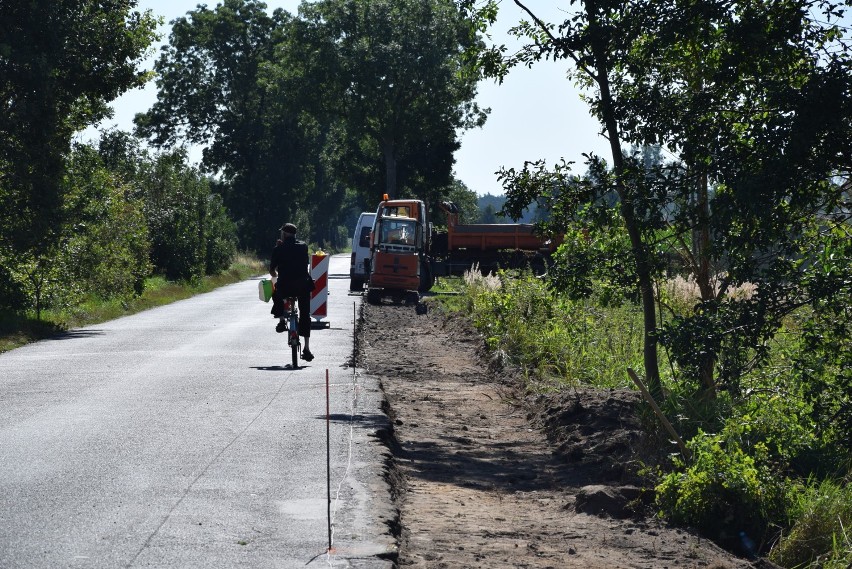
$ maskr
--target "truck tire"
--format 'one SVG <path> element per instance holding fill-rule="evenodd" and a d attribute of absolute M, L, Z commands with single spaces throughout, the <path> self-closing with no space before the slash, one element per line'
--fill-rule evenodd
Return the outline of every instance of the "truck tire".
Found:
<path fill-rule="evenodd" d="M 380 290 L 376 289 L 368 289 L 367 294 L 367 302 L 373 305 L 377 305 L 381 304 L 382 294 Z"/>
<path fill-rule="evenodd" d="M 363 289 L 364 283 L 363 279 L 352 277 L 350 280 L 350 284 L 349 291 L 362 291 Z"/>
<path fill-rule="evenodd" d="M 418 291 L 422 293 L 430 290 L 434 285 L 435 280 L 429 264 L 427 261 L 421 261 L 420 272 L 420 281 Z"/>

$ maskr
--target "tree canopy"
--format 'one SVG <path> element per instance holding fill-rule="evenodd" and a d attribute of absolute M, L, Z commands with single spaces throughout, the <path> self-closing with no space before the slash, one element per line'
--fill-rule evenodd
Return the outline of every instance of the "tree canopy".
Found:
<path fill-rule="evenodd" d="M 351 0 L 323 0 L 302 5 L 301 15 L 304 20 L 304 41 L 312 50 L 323 54 L 307 72 L 322 75 L 321 87 L 327 100 L 326 109 L 342 119 L 349 137 L 371 147 L 371 161 L 381 160 L 386 193 L 395 197 L 401 187 L 422 197 L 433 188 L 446 186 L 450 183 L 454 151 L 459 147 L 456 130 L 483 124 L 484 116 L 474 101 L 477 77 L 465 68 L 466 64 L 461 56 L 477 39 L 453 2 L 446 0 L 385 0 L 370 2 Z"/>
<path fill-rule="evenodd" d="M 202 6 L 174 22 L 169 46 L 165 47 L 156 65 L 159 93 L 157 103 L 146 113 L 137 116 L 137 132 L 157 145 L 173 146 L 185 141 L 210 144 L 203 155 L 206 170 L 223 174 L 225 203 L 238 219 L 244 244 L 257 250 L 266 247 L 285 218 L 303 215 L 317 237 L 328 234 L 347 213 L 345 203 L 370 210 L 384 191 L 403 191 L 432 200 L 449 191 L 452 178 L 453 153 L 459 146 L 456 130 L 480 124 L 485 117 L 475 104 L 476 76 L 466 71 L 461 55 L 477 39 L 453 2 L 446 0 L 401 0 L 374 2 L 327 0 L 303 4 L 297 17 L 278 10 L 269 16 L 262 1 L 227 0 L 212 10 Z"/>
<path fill-rule="evenodd" d="M 63 163 L 74 133 L 107 116 L 110 112 L 108 104 L 126 90 L 143 85 L 148 75 L 137 68 L 155 37 L 156 20 L 150 12 L 135 12 L 136 0 L 93 1 L 89 0 L 37 0 L 32 2 L 2 2 L 0 8 L 0 93 L 3 111 L 0 115 L 0 208 L 4 230 L 0 238 L 3 246 L 19 252 L 46 247 L 61 220 Z"/>
<path fill-rule="evenodd" d="M 672 349 L 685 377 L 695 377 L 711 397 L 719 387 L 734 387 L 738 374 L 761 361 L 768 341 L 784 314 L 812 298 L 803 286 L 809 268 L 807 248 L 814 237 L 847 220 L 840 203 L 845 193 L 832 177 L 850 169 L 850 57 L 837 24 L 841 3 L 684 1 L 666 4 L 587 1 L 558 26 L 543 22 L 520 2 L 531 18 L 517 30 L 534 41 L 502 67 L 492 65 L 493 73 L 505 73 L 513 63 L 531 63 L 550 57 L 573 59 L 577 81 L 590 88 L 588 101 L 612 147 L 609 166 L 602 158 L 589 155 L 587 176 L 579 177 L 566 164 L 551 170 L 540 163 L 504 173 L 509 212 L 516 212 L 538 197 L 550 198 L 555 214 L 550 223 L 565 231 L 578 222 L 601 227 L 617 223 L 628 238 L 622 251 L 612 251 L 621 262 L 629 260 L 629 270 L 615 272 L 641 301 L 646 321 L 645 370 L 649 382 L 659 389 L 658 341 Z M 675 269 L 697 282 L 702 301 L 691 316 L 680 316 L 662 328 L 657 322 L 655 288 Z M 628 145 L 662 145 L 673 159 L 668 163 L 649 164 L 624 148 Z M 746 301 L 731 297 L 731 291 L 747 283 L 760 291 Z M 579 276 L 567 253 L 562 274 Z M 661 253 L 680 259 L 676 269 Z M 495 61 L 494 51 L 482 61 Z M 582 248 L 584 241 L 568 241 Z"/>
<path fill-rule="evenodd" d="M 158 100 L 149 111 L 136 117 L 137 132 L 159 147 L 176 147 L 186 142 L 204 145 L 203 164 L 207 171 L 221 174 L 226 184 L 221 186 L 227 206 L 241 222 L 246 247 L 259 248 L 268 243 L 282 219 L 294 212 L 302 197 L 301 186 L 304 176 L 300 166 L 305 156 L 302 129 L 296 112 L 284 117 L 279 114 L 280 102 L 274 100 L 264 74 L 264 68 L 272 62 L 277 44 L 283 40 L 289 15 L 279 9 L 269 16 L 262 1 L 227 0 L 212 10 L 203 5 L 173 22 L 169 40 L 156 63 Z M 288 97 L 285 90 L 277 95 Z"/>

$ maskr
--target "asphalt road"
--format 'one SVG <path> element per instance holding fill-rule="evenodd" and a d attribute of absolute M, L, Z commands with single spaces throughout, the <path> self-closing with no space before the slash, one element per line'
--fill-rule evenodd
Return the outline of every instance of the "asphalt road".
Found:
<path fill-rule="evenodd" d="M 354 316 L 362 297 L 348 295 L 348 256 L 335 256 L 330 263 L 328 328 L 312 330 L 311 345 L 315 360 L 296 371 L 284 368 L 290 359 L 283 334 L 275 333 L 269 305 L 258 300 L 257 280 L 250 280 L 146 312 L 78 330 L 0 355 L 0 568 L 40 568 L 391 567 L 381 556 L 395 547 L 387 525 L 393 514 L 382 472 L 384 449 L 374 434 L 386 425 L 376 384 L 349 364 L 353 350 Z M 330 379 L 330 437 L 326 437 L 326 369 Z M 329 551 L 328 510 L 333 518 L 333 548 Z M 330 448 L 331 484 L 327 484 L 327 440 Z"/>

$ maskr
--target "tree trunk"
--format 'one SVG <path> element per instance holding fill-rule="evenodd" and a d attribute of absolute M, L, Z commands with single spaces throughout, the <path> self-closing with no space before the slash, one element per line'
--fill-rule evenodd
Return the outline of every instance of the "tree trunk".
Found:
<path fill-rule="evenodd" d="M 712 282 L 712 277 L 710 263 L 710 228 L 709 193 L 708 189 L 709 185 L 708 177 L 705 170 L 699 178 L 697 190 L 698 225 L 694 232 L 694 255 L 698 263 L 696 270 L 696 281 L 703 302 L 715 300 L 716 292 Z M 716 398 L 716 386 L 714 378 L 716 358 L 714 354 L 706 352 L 701 356 L 700 369 L 700 378 L 707 397 Z"/>
<path fill-rule="evenodd" d="M 623 218 L 630 239 L 639 282 L 644 324 L 643 353 L 644 369 L 649 390 L 655 397 L 662 393 L 657 350 L 657 329 L 653 283 L 648 258 L 648 250 L 642 239 L 641 233 L 635 216 L 633 198 L 630 190 L 624 183 L 624 161 L 620 143 L 620 133 L 614 112 L 612 96 L 608 76 L 609 66 L 607 49 L 597 15 L 596 7 L 594 1 L 585 1 L 584 5 L 591 31 L 593 56 L 596 76 L 594 79 L 600 88 L 601 112 L 611 149 L 614 170 L 617 178 L 617 190 L 621 201 Z"/>

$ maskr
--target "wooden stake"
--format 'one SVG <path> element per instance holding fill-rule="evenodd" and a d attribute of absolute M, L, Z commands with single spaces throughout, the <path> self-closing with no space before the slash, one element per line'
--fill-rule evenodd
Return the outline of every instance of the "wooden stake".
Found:
<path fill-rule="evenodd" d="M 639 388 L 643 396 L 652 408 L 654 412 L 669 433 L 675 440 L 679 447 L 681 453 L 687 461 L 691 459 L 691 453 L 672 425 L 663 413 L 644 384 L 633 369 L 628 368 L 627 373 L 633 381 Z"/>

